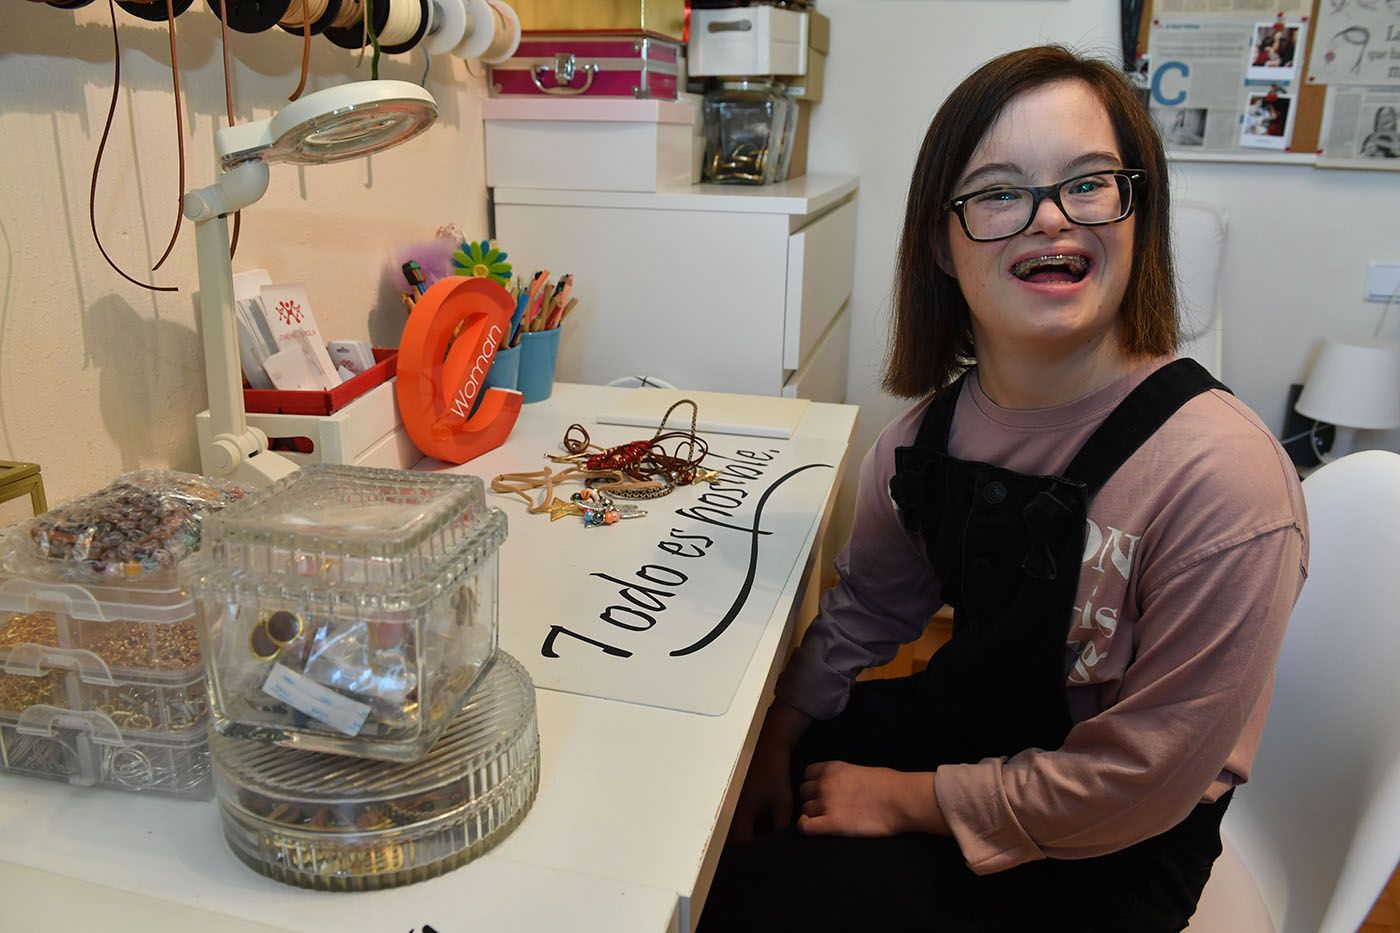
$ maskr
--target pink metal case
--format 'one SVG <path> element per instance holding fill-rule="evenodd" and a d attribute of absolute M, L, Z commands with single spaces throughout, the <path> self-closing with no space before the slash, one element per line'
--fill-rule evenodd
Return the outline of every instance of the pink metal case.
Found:
<path fill-rule="evenodd" d="M 566 96 L 614 97 L 674 100 L 678 97 L 680 44 L 642 35 L 529 34 L 521 42 L 516 54 L 505 62 L 490 68 L 489 81 L 491 95 Z"/>

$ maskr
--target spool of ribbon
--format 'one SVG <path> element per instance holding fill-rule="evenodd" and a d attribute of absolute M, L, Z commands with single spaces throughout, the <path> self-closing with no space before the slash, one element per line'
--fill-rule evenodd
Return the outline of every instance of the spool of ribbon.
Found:
<path fill-rule="evenodd" d="M 291 0 L 286 15 L 277 23 L 281 28 L 301 37 L 308 22 L 311 35 L 318 35 L 333 23 L 341 8 L 341 0 Z"/>
<path fill-rule="evenodd" d="M 504 61 L 514 54 L 519 45 L 521 34 L 521 22 L 513 8 L 502 0 L 467 0 L 467 11 L 472 21 L 462 42 L 453 52 L 456 56 L 468 59 L 477 58 L 489 64 L 496 64 Z"/>
<path fill-rule="evenodd" d="M 257 33 L 270 30 L 287 15 L 292 0 L 208 0 L 211 10 L 223 20 L 231 28 L 244 33 Z"/>
<path fill-rule="evenodd" d="M 358 50 L 370 44 L 370 36 L 365 24 L 366 5 L 363 0 L 342 0 L 341 12 L 323 34 L 330 41 L 339 47 L 351 50 Z M 387 21 L 389 10 L 388 0 L 378 0 L 373 3 L 371 25 L 376 35 L 381 31 Z"/>
<path fill-rule="evenodd" d="M 165 21 L 169 16 L 165 0 L 116 0 L 118 6 L 127 12 L 141 19 L 154 22 Z M 193 0 L 175 0 L 172 6 L 174 16 L 178 16 L 187 10 L 192 4 Z"/>
<path fill-rule="evenodd" d="M 399 54 L 410 51 L 419 44 L 426 32 L 431 20 L 429 0 L 385 0 L 388 10 L 384 27 L 377 33 L 381 51 L 388 54 Z"/>
<path fill-rule="evenodd" d="M 468 24 L 468 14 L 463 0 L 430 0 L 429 5 L 431 16 L 423 46 L 426 52 L 431 55 L 440 55 L 450 53 L 463 39 Z"/>
<path fill-rule="evenodd" d="M 332 21 L 327 28 L 345 28 L 353 26 L 357 27 L 361 24 L 364 9 L 363 0 L 341 0 L 339 8 Z"/>

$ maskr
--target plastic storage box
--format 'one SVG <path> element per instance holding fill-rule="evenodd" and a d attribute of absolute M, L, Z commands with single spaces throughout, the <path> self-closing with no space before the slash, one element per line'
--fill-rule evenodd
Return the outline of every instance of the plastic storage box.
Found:
<path fill-rule="evenodd" d="M 211 739 L 225 839 L 237 857 L 258 872 L 285 883 L 326 890 L 369 890 L 406 884 L 436 876 L 485 852 L 514 828 L 533 804 L 539 781 L 539 743 L 532 683 L 520 664 L 503 652 L 426 758 L 413 764 L 348 759 L 315 752 L 284 749 L 215 735 Z"/>
<path fill-rule="evenodd" d="M 497 552 L 507 533 L 504 513 L 487 506 L 480 478 L 317 464 L 266 487 L 205 521 L 203 548 L 178 569 L 193 598 L 210 689 L 212 723 L 221 734 L 344 755 L 400 761 L 419 760 L 447 727 L 497 651 Z"/>
<path fill-rule="evenodd" d="M 204 727 L 166 733 L 119 728 L 113 718 L 102 712 L 70 710 L 42 704 L 30 706 L 17 716 L 0 712 L 0 760 L 6 772 L 67 781 L 79 785 L 100 785 L 124 790 L 153 791 L 200 799 L 212 798 L 208 733 Z"/>
<path fill-rule="evenodd" d="M 169 574 L 150 576 L 129 583 L 93 584 L 0 572 L 0 767 L 7 771 L 136 790 L 154 790 L 205 798 L 212 796 L 208 764 L 206 682 L 198 645 L 193 603 Z"/>

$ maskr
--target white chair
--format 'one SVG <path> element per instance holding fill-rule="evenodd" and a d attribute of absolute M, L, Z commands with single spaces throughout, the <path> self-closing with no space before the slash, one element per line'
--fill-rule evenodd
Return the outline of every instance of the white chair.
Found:
<path fill-rule="evenodd" d="M 1236 792 L 1221 829 L 1226 844 L 1188 929 L 1194 933 L 1354 933 L 1363 922 L 1400 858 L 1400 454 L 1366 450 L 1321 467 L 1303 483 L 1311 532 L 1310 572 L 1284 640 L 1268 722 L 1253 768 L 1253 778 Z"/>
<path fill-rule="evenodd" d="M 1194 358 L 1218 379 L 1222 379 L 1222 317 L 1218 300 L 1220 275 L 1223 267 L 1228 218 L 1225 212 L 1206 203 L 1182 200 L 1172 203 L 1172 240 L 1180 303 L 1181 318 L 1182 354 Z"/>

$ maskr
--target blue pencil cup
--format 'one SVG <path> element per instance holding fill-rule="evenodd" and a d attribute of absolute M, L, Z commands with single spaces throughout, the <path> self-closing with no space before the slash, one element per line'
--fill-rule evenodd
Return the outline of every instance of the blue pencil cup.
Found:
<path fill-rule="evenodd" d="M 483 390 L 493 387 L 513 390 L 517 388 L 521 353 L 520 347 L 502 347 L 497 349 L 491 366 L 487 373 L 483 383 Z"/>
<path fill-rule="evenodd" d="M 480 407 L 488 389 L 493 387 L 497 388 L 515 390 L 517 385 L 520 355 L 520 347 L 511 348 L 499 346 L 493 358 L 492 364 L 482 382 L 481 388 L 471 409 L 472 415 Z"/>
<path fill-rule="evenodd" d="M 524 403 L 542 401 L 549 398 L 552 392 L 561 328 L 557 327 L 546 331 L 522 333 L 520 337 L 520 353 L 517 389 L 522 392 Z"/>

